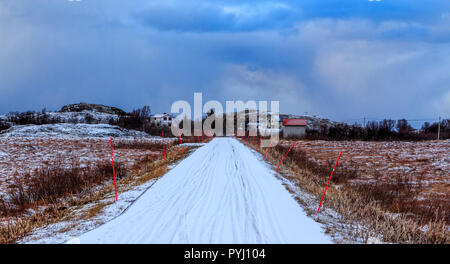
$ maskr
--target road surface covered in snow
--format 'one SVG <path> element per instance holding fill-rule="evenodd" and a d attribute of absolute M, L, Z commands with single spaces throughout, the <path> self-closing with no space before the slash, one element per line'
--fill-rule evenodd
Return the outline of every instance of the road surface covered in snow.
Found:
<path fill-rule="evenodd" d="M 331 243 L 330 238 L 323 233 L 320 225 L 307 216 L 270 169 L 248 148 L 235 139 L 229 138 L 215 138 L 209 143 L 198 149 L 160 179 L 120 216 L 109 222 L 79 237 L 81 243 Z"/>

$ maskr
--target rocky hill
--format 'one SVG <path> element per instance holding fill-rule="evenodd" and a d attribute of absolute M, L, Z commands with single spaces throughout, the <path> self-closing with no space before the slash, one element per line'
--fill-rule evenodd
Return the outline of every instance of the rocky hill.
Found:
<path fill-rule="evenodd" d="M 63 106 L 59 112 L 78 112 L 89 111 L 103 113 L 115 115 L 124 115 L 127 113 L 121 109 L 115 107 L 98 104 L 90 104 L 82 102 L 80 103 L 67 105 Z"/>
<path fill-rule="evenodd" d="M 79 103 L 64 106 L 58 111 L 29 111 L 20 113 L 18 112 L 12 112 L 5 115 L 0 115 L 0 130 L 4 130 L 6 128 L 11 126 L 33 124 L 37 125 L 61 123 L 70 123 L 74 124 L 78 123 L 97 124 L 114 124 L 120 117 L 128 115 L 127 113 L 121 109 L 115 107 L 97 104 Z"/>

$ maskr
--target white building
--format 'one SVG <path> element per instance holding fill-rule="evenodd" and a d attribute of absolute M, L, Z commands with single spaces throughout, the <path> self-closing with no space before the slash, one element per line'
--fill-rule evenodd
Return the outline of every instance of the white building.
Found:
<path fill-rule="evenodd" d="M 172 115 L 165 113 L 161 114 L 155 114 L 150 117 L 151 123 L 153 126 L 160 127 L 170 127 L 174 118 Z"/>

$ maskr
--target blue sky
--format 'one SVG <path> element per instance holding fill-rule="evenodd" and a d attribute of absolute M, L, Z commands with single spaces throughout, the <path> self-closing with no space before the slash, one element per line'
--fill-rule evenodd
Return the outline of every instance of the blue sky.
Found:
<path fill-rule="evenodd" d="M 117 106 L 127 110 L 149 104 L 154 112 L 169 111 L 172 103 L 177 100 L 193 101 L 193 92 L 203 92 L 204 100 L 279 100 L 281 112 L 302 114 L 306 112 L 338 120 L 349 120 L 359 118 L 406 118 L 410 119 L 450 117 L 450 0 L 425 1 L 387 0 L 377 1 L 358 0 L 252 1 L 171 1 L 83 0 L 79 3 L 62 0 L 12 1 L 0 0 L 0 113 L 46 108 L 57 109 L 65 104 L 83 101 Z"/>

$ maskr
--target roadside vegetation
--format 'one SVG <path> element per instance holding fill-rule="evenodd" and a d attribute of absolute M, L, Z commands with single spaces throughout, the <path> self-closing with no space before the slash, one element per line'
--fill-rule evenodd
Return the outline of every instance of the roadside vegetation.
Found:
<path fill-rule="evenodd" d="M 388 182 L 376 176 L 374 181 L 367 182 L 354 180 L 361 177 L 357 167 L 346 167 L 338 166 L 327 191 L 323 206 L 320 213 L 316 218 L 319 222 L 320 216 L 328 215 L 326 208 L 331 209 L 343 218 L 346 228 L 333 231 L 342 233 L 346 232 L 345 236 L 353 241 L 367 242 L 369 238 L 375 237 L 383 242 L 392 243 L 450 243 L 449 223 L 450 201 L 449 195 L 443 196 L 433 196 L 426 199 L 418 199 L 422 186 L 420 175 L 408 174 L 403 175 L 399 174 Z M 327 165 L 320 164 L 307 155 L 305 151 L 293 148 L 286 157 L 279 172 L 302 190 L 314 197 L 314 204 L 308 206 L 304 201 L 298 200 L 308 210 L 310 215 L 315 215 L 321 197 L 328 180 L 335 161 L 330 159 Z M 278 145 L 271 148 L 266 157 L 266 161 L 276 166 L 289 149 L 290 145 Z M 254 148 L 264 155 L 267 148 Z M 248 144 L 247 140 L 242 140 L 243 143 Z"/>
<path fill-rule="evenodd" d="M 95 216 L 107 205 L 113 203 L 113 199 L 107 204 L 100 202 L 115 192 L 112 182 L 112 167 L 109 160 L 104 162 L 97 162 L 85 167 L 61 165 L 64 162 L 57 162 L 51 166 L 43 164 L 41 168 L 32 173 L 28 173 L 18 176 L 4 197 L 0 199 L 0 243 L 14 243 L 21 239 L 34 230 L 61 221 L 69 221 L 80 216 L 73 214 L 73 209 L 81 206 L 92 205 L 81 217 L 87 219 Z M 151 153 L 144 156 L 131 167 L 115 162 L 115 167 L 117 186 L 119 193 L 129 190 L 152 179 L 156 179 L 164 175 L 167 171 L 162 153 L 163 149 L 162 142 L 148 142 L 137 139 L 132 140 L 118 140 L 114 142 L 114 148 L 151 149 Z M 182 152 L 177 140 L 166 144 L 166 158 L 167 166 L 183 159 L 183 154 L 188 155 L 195 147 L 184 147 Z M 187 142 L 195 139 L 185 138 Z"/>

